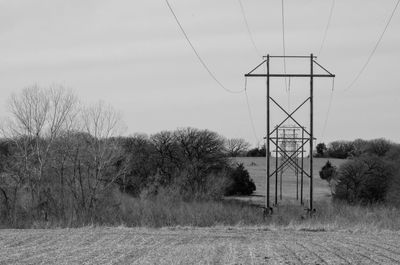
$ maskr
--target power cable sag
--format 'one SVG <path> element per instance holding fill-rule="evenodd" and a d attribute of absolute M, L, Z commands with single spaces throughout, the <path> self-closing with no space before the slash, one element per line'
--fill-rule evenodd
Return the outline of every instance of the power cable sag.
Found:
<path fill-rule="evenodd" d="M 188 36 L 178 18 L 168 0 L 165 0 L 166 3 L 169 9 L 180 29 L 185 38 L 202 66 L 203 66 L 210 76 L 221 88 L 230 93 L 237 94 L 244 92 L 244 90 L 237 91 L 231 90 L 226 87 L 219 81 L 215 75 L 210 69 L 197 51 L 193 44 L 190 40 Z"/>
<path fill-rule="evenodd" d="M 400 3 L 400 0 L 397 0 L 397 2 L 393 9 L 389 18 L 382 32 L 379 37 L 377 42 L 369 55 L 366 61 L 359 71 L 356 76 L 346 89 L 343 90 L 346 91 L 347 91 L 351 89 L 358 80 L 363 73 L 366 69 L 369 63 L 374 55 L 388 28 Z"/>
<path fill-rule="evenodd" d="M 262 56 L 258 49 L 252 33 L 250 29 L 249 25 L 245 12 L 242 1 L 240 0 L 238 0 L 240 8 L 247 32 L 249 36 L 251 42 L 258 57 L 262 57 Z"/>
<path fill-rule="evenodd" d="M 247 108 L 248 108 L 248 112 L 252 128 L 253 134 L 255 138 L 257 144 L 259 144 L 259 139 L 256 132 L 254 120 L 251 109 L 247 92 L 247 76 L 245 79 L 245 85 L 244 89 L 245 93 Z"/>
<path fill-rule="evenodd" d="M 321 54 L 324 47 L 327 36 L 327 34 L 329 30 L 332 18 L 335 5 L 335 0 L 332 0 L 331 4 L 330 9 L 328 20 L 328 21 L 325 28 L 323 37 L 318 53 L 317 57 L 319 57 Z"/>

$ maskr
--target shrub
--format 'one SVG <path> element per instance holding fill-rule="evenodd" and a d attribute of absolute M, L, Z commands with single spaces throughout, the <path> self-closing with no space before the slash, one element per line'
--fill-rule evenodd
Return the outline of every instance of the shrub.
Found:
<path fill-rule="evenodd" d="M 250 149 L 247 153 L 246 156 L 249 157 L 265 157 L 266 155 L 266 151 L 265 146 L 262 146 L 262 147 Z"/>
<path fill-rule="evenodd" d="M 232 181 L 229 177 L 228 172 L 222 172 L 206 175 L 202 183 L 196 182 L 189 171 L 185 171 L 178 173 L 180 175 L 174 177 L 173 182 L 165 186 L 161 185 L 157 185 L 158 181 L 154 181 L 152 185 L 149 185 L 147 189 L 140 195 L 150 199 L 163 193 L 168 195 L 167 197 L 176 200 L 188 202 L 193 201 L 201 201 L 218 200 L 223 198 L 226 189 L 231 185 Z"/>
<path fill-rule="evenodd" d="M 319 173 L 321 179 L 328 181 L 330 183 L 332 179 L 333 179 L 337 176 L 337 172 L 336 167 L 332 166 L 331 162 L 328 160 L 325 165 L 324 165 Z"/>
<path fill-rule="evenodd" d="M 230 177 L 232 182 L 230 186 L 226 189 L 225 195 L 229 196 L 234 195 L 249 195 L 253 193 L 256 189 L 256 187 L 253 181 L 250 177 L 249 172 L 247 171 L 242 163 L 239 163 L 235 169 L 231 172 Z"/>
<path fill-rule="evenodd" d="M 318 143 L 316 146 L 316 157 L 324 157 L 327 151 L 327 147 L 326 147 L 325 143 Z"/>
<path fill-rule="evenodd" d="M 347 162 L 340 167 L 337 182 L 334 191 L 334 198 L 346 201 L 350 203 L 360 202 L 361 203 L 369 203 L 384 202 L 387 193 L 389 181 L 393 178 L 394 171 L 393 167 L 388 163 L 376 156 L 365 155 L 361 157 Z"/>

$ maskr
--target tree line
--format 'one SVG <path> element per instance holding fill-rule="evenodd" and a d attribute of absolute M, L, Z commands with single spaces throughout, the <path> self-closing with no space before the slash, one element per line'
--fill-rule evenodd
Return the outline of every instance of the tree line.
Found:
<path fill-rule="evenodd" d="M 236 140 L 228 141 L 223 137 L 212 131 L 187 128 L 160 132 L 150 136 L 138 134 L 127 137 L 120 136 L 124 126 L 119 113 L 109 105 L 101 102 L 88 106 L 83 106 L 72 92 L 61 87 L 42 88 L 35 86 L 24 89 L 21 93 L 12 95 L 9 101 L 10 116 L 1 124 L 0 157 L 0 222 L 18 227 L 37 220 L 57 220 L 61 223 L 68 225 L 85 222 L 96 222 L 103 207 L 118 207 L 118 201 L 114 199 L 117 191 L 135 196 L 151 196 L 167 188 L 186 200 L 219 198 L 225 195 L 250 194 L 255 190 L 255 186 L 243 167 L 232 165 L 228 152 L 230 146 L 235 153 L 244 147 L 241 143 L 237 146 Z"/>
<path fill-rule="evenodd" d="M 345 159 L 353 157 L 357 157 L 365 153 L 374 153 L 381 156 L 391 149 L 393 144 L 389 141 L 384 139 L 377 139 L 369 140 L 357 139 L 353 141 L 344 141 L 342 140 L 338 141 L 334 141 L 330 143 L 326 147 L 325 143 L 320 143 L 316 145 L 314 156 L 319 157 L 327 157 L 334 158 Z"/>

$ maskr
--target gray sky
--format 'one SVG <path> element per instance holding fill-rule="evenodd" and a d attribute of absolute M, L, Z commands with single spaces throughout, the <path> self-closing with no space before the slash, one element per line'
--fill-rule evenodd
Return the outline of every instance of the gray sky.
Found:
<path fill-rule="evenodd" d="M 188 126 L 213 130 L 229 137 L 243 137 L 253 144 L 257 142 L 252 132 L 244 94 L 234 95 L 223 90 L 211 79 L 199 63 L 179 30 L 164 1 L 93 0 L 87 1 L 34 0 L 0 1 L 0 83 L 2 94 L 0 101 L 2 116 L 6 115 L 6 102 L 11 93 L 33 84 L 44 86 L 56 83 L 72 88 L 84 102 L 106 101 L 121 111 L 128 129 L 127 133 L 142 132 L 151 134 L 162 130 Z M 400 33 L 400 11 L 396 14 L 381 44 L 366 71 L 351 90 L 343 92 L 366 60 L 395 4 L 395 0 L 336 0 L 331 26 L 319 62 L 336 74 L 334 98 L 327 128 L 323 139 L 322 132 L 332 86 L 330 80 L 317 80 L 315 90 L 315 130 L 318 140 L 329 141 L 338 139 L 371 138 L 383 137 L 400 142 L 399 108 L 400 104 Z M 193 44 L 211 69 L 225 86 L 232 90 L 242 90 L 244 85 L 243 74 L 260 62 L 247 33 L 237 0 L 170 0 Z M 286 54 L 308 54 L 318 52 L 328 18 L 331 0 L 286 0 Z M 258 49 L 264 53 L 282 55 L 281 11 L 279 0 L 242 0 Z M 248 92 L 257 134 L 260 139 L 265 131 L 265 86 L 262 80 L 248 81 Z M 291 105 L 301 102 L 307 91 L 307 81 L 293 81 L 291 83 Z M 273 93 L 286 107 L 287 97 L 282 79 L 273 82 Z M 288 62 L 288 71 L 297 69 L 298 65 Z M 276 62 L 274 70 L 281 71 L 281 62 Z M 272 124 L 276 124 L 279 120 L 274 118 Z M 303 111 L 299 117 L 308 115 Z"/>

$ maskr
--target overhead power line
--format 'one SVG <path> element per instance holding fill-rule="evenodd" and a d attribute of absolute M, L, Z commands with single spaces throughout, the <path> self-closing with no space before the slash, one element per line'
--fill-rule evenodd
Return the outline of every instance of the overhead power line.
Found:
<path fill-rule="evenodd" d="M 367 67 L 369 63 L 374 55 L 379 45 L 383 38 L 383 37 L 387 30 L 398 7 L 400 3 L 400 0 L 397 0 L 397 2 L 393 9 L 389 18 L 382 32 L 379 37 L 377 42 L 369 55 L 366 61 L 354 79 L 350 84 L 344 91 L 351 89 L 358 80 L 363 73 Z"/>
<path fill-rule="evenodd" d="M 257 55 L 257 56 L 262 57 L 262 55 L 259 51 L 258 49 L 252 33 L 250 29 L 250 27 L 247 19 L 243 5 L 241 0 L 238 0 L 240 8 L 243 18 L 247 31 L 248 34 L 251 42 Z"/>
<path fill-rule="evenodd" d="M 285 59 L 286 53 L 286 46 L 285 27 L 285 17 L 284 0 L 281 0 L 281 16 L 282 32 L 282 36 L 283 54 L 284 55 L 283 62 L 284 71 L 285 75 L 287 73 L 286 62 L 286 57 Z M 287 78 L 284 78 L 285 86 L 286 91 L 288 95 L 288 107 L 290 110 L 290 77 L 289 80 L 289 87 Z"/>
<path fill-rule="evenodd" d="M 285 37 L 285 19 L 284 4 L 284 0 L 281 0 L 281 15 L 282 33 L 282 39 L 283 55 L 286 56 L 286 52 Z M 284 72 L 286 75 L 286 58 L 284 56 L 283 60 Z M 286 77 L 285 79 L 285 83 L 286 91 L 288 91 L 287 82 Z"/>
<path fill-rule="evenodd" d="M 168 0 L 165 0 L 166 3 L 181 31 L 190 46 L 197 58 L 201 64 L 203 66 L 210 76 L 221 88 L 230 93 L 237 94 L 244 92 L 244 90 L 237 91 L 231 90 L 226 87 L 219 81 L 215 75 L 210 69 L 197 51 L 196 49 L 190 40 L 188 36 L 178 18 Z"/>
<path fill-rule="evenodd" d="M 185 38 L 192 49 L 197 58 L 201 64 L 206 70 L 215 82 L 222 88 L 226 91 L 230 93 L 238 94 L 244 92 L 245 92 L 245 95 L 248 112 L 252 129 L 257 145 L 259 141 L 256 131 L 253 116 L 251 110 L 247 93 L 247 79 L 245 79 L 245 86 L 243 90 L 238 91 L 234 91 L 227 88 L 220 82 L 209 68 L 196 49 L 190 40 L 183 27 L 168 0 L 165 0 L 167 5 L 179 27 Z M 250 29 L 249 32 L 250 34 Z"/>
<path fill-rule="evenodd" d="M 257 133 L 255 127 L 254 119 L 252 113 L 247 92 L 247 77 L 245 77 L 245 85 L 244 90 L 245 92 L 246 102 L 248 110 L 249 117 L 253 133 L 254 136 L 256 141 L 256 144 L 259 145 L 259 139 L 257 135 Z"/>
<path fill-rule="evenodd" d="M 319 57 L 324 47 L 327 36 L 327 34 L 329 30 L 332 18 L 335 5 L 335 0 L 332 0 L 330 8 L 330 12 L 329 14 L 328 21 L 325 28 L 323 37 L 318 53 L 317 57 Z"/>
<path fill-rule="evenodd" d="M 323 37 L 318 53 L 317 57 L 320 57 L 326 41 L 327 36 L 331 23 L 334 9 L 335 5 L 335 0 L 332 0 L 328 19 L 324 32 Z M 334 92 L 335 81 L 333 77 L 332 82 L 332 89 L 330 95 L 328 106 L 328 107 L 323 125 L 323 126 L 321 137 L 322 142 L 324 139 L 325 132 L 329 121 L 330 113 L 332 107 Z"/>
<path fill-rule="evenodd" d="M 335 84 L 335 80 L 333 77 L 332 82 L 332 88 L 328 105 L 328 107 L 325 119 L 323 126 L 322 134 L 321 136 L 321 140 L 323 140 L 325 135 L 325 133 L 327 126 L 331 109 L 333 100 Z"/>

